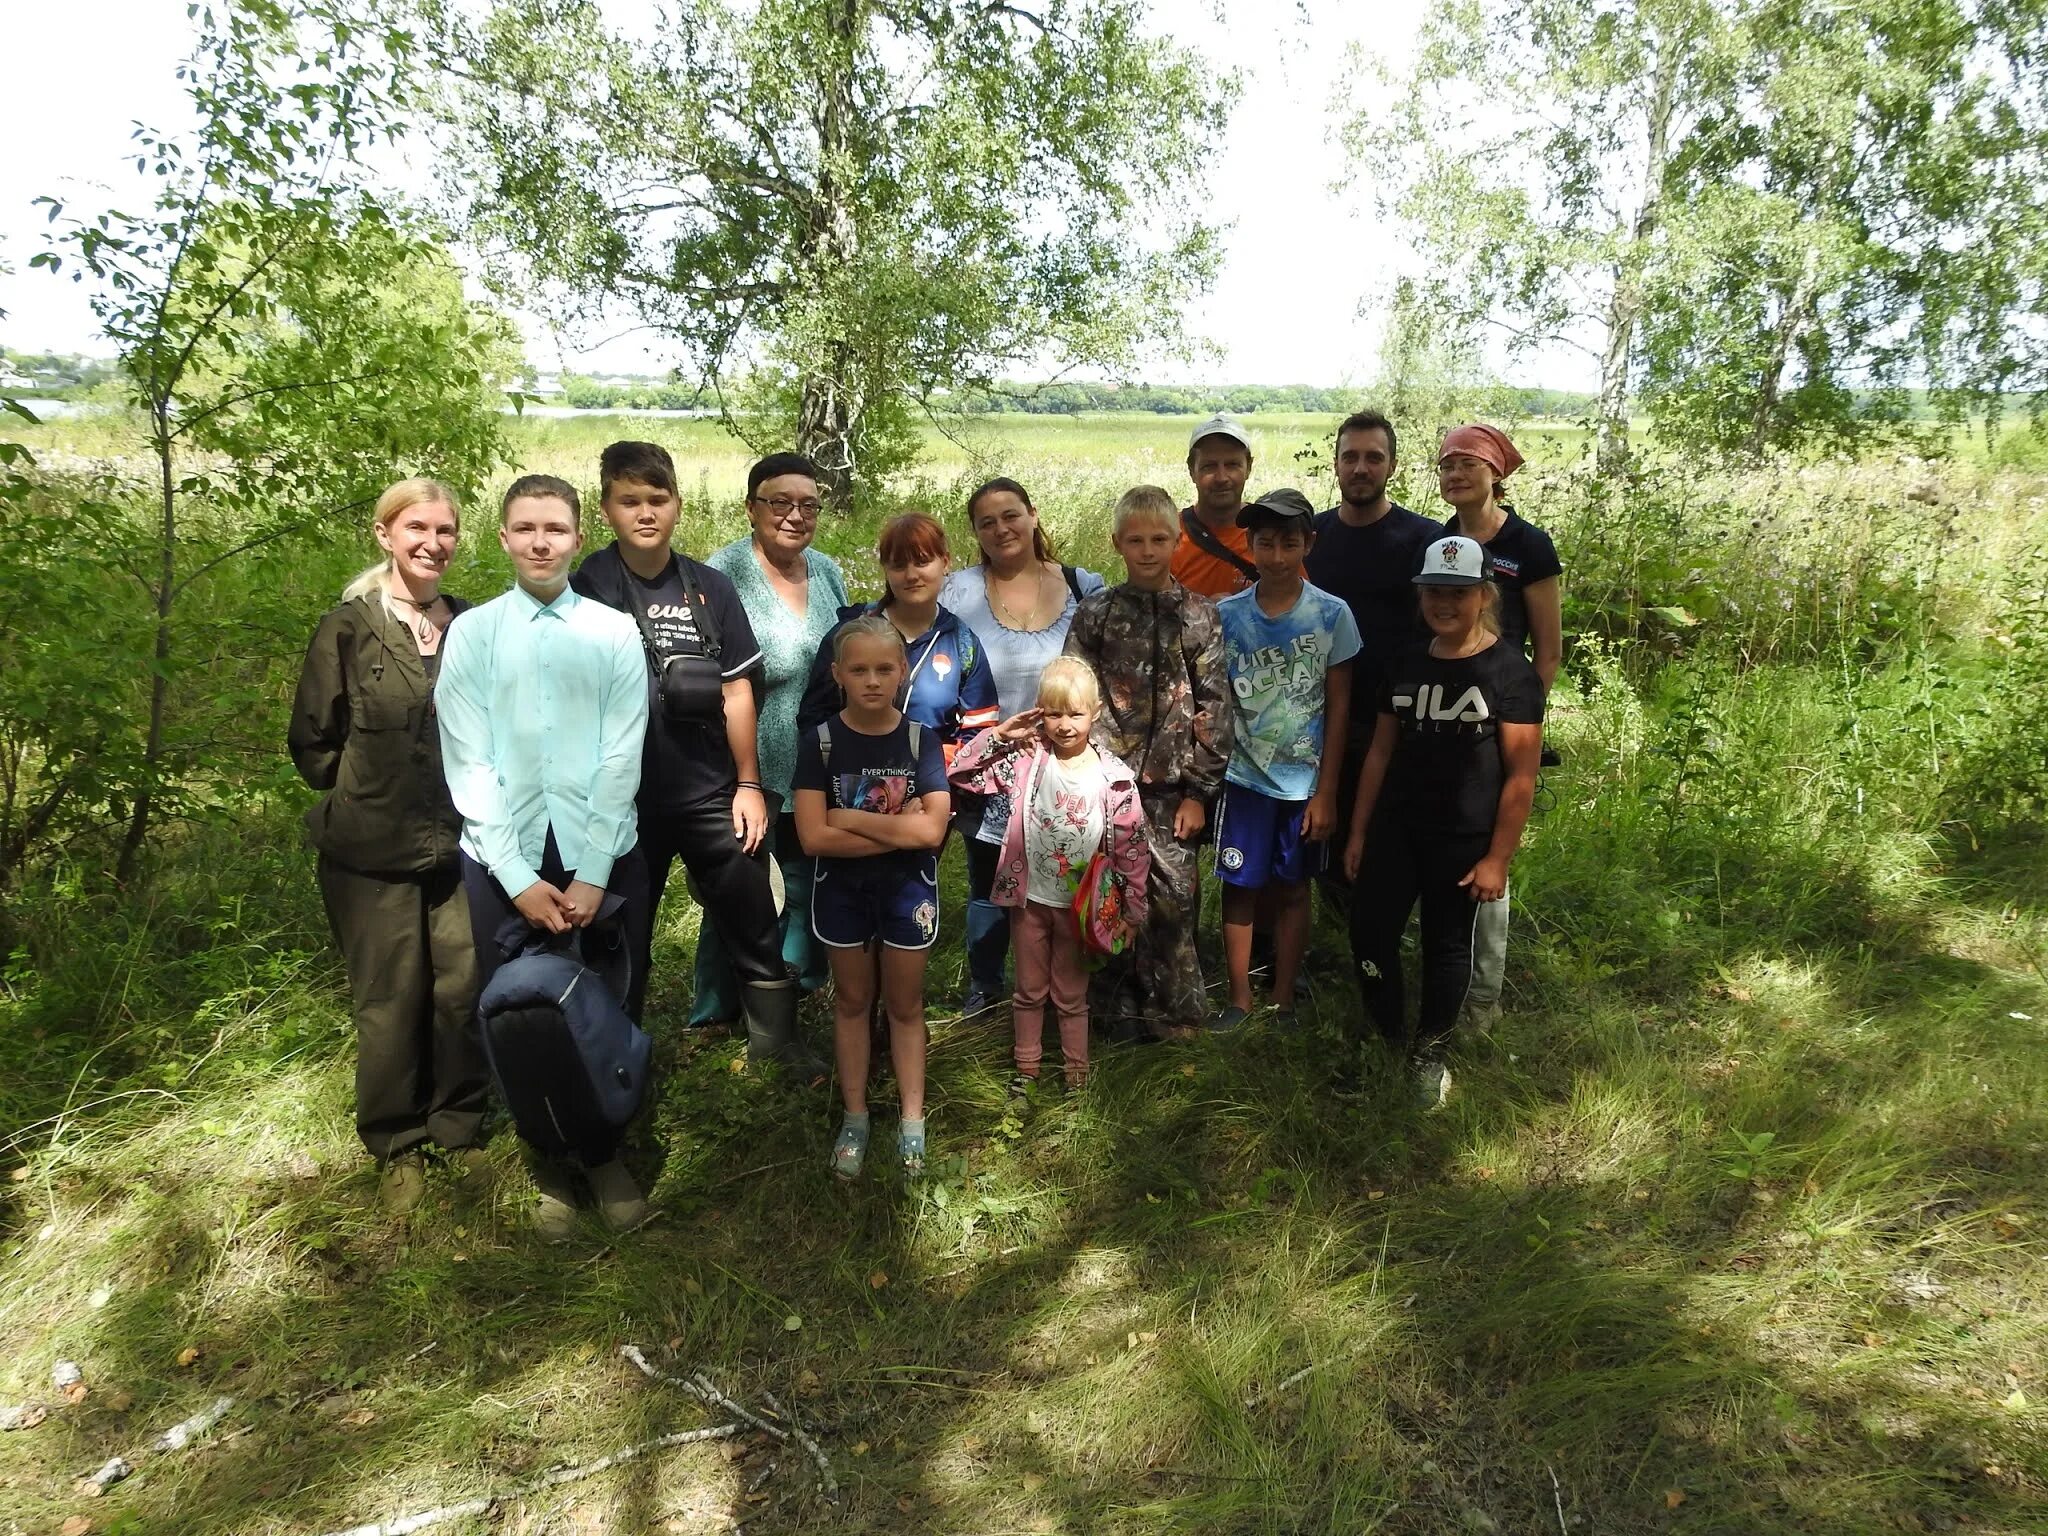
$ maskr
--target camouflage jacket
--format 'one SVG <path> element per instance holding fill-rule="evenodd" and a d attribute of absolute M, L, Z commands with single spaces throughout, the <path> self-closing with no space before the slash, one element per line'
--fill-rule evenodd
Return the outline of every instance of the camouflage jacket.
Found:
<path fill-rule="evenodd" d="M 1064 651 L 1089 661 L 1101 680 L 1105 705 L 1094 731 L 1095 744 L 1131 766 L 1143 786 L 1180 786 L 1181 792 L 1210 806 L 1221 784 L 1232 746 L 1233 722 L 1223 632 L 1214 603 L 1173 581 L 1163 592 L 1146 592 L 1123 584 L 1091 594 L 1075 610 Z"/>

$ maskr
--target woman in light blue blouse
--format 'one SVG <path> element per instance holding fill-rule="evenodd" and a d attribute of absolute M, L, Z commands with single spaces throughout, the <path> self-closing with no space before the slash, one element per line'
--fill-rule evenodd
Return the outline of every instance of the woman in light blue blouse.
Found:
<path fill-rule="evenodd" d="M 747 505 L 752 533 L 713 552 L 705 562 L 731 579 L 755 631 L 763 658 L 758 721 L 759 769 L 765 793 L 780 800 L 772 852 L 783 874 L 782 955 L 807 992 L 823 984 L 829 974 L 810 927 L 811 861 L 804 856 L 795 832 L 790 784 L 796 751 L 796 714 L 815 651 L 848 600 L 842 572 L 834 560 L 812 548 L 820 505 L 816 467 L 801 455 L 786 453 L 765 457 L 750 470 Z M 690 1023 L 693 1027 L 739 1017 L 738 986 L 711 924 L 700 930 Z"/>
<path fill-rule="evenodd" d="M 1102 576 L 1059 563 L 1024 486 L 1001 476 L 979 486 L 967 500 L 968 521 L 980 551 L 980 562 L 949 575 L 939 601 L 972 629 L 995 679 L 1000 715 L 1006 719 L 1035 705 L 1040 674 L 1047 662 L 1060 655 L 1079 599 L 1105 586 Z M 990 893 L 1008 814 L 1008 802 L 994 797 L 962 822 L 968 856 L 970 896 L 966 924 L 969 976 L 960 1011 L 965 1017 L 984 1011 L 1008 995 L 1004 974 L 1009 932 L 1005 911 L 991 903 Z"/>

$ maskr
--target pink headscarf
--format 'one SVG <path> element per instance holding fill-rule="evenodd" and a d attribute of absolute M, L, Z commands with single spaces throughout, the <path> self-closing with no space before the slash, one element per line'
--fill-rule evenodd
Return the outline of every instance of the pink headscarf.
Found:
<path fill-rule="evenodd" d="M 1437 462 L 1454 455 L 1467 455 L 1487 464 L 1493 471 L 1496 479 L 1505 479 L 1524 463 L 1523 458 L 1506 435 L 1497 428 L 1483 424 L 1468 424 L 1453 429 L 1443 438 Z"/>

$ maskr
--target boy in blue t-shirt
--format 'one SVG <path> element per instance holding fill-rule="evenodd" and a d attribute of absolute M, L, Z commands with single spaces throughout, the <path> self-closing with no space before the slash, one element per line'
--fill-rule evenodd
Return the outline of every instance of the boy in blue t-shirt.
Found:
<path fill-rule="evenodd" d="M 1275 942 L 1273 996 L 1281 1002 L 1275 1021 L 1292 1027 L 1294 982 L 1307 941 L 1310 879 L 1323 868 L 1326 838 L 1336 829 L 1336 800 L 1349 707 L 1351 662 L 1361 648 L 1358 628 L 1347 604 L 1304 580 L 1304 561 L 1314 541 L 1314 510 L 1298 490 L 1282 489 L 1268 493 L 1238 512 L 1260 577 L 1254 586 L 1219 601 L 1233 701 L 1235 734 L 1216 822 L 1216 866 L 1223 885 L 1223 932 L 1230 1001 L 1210 1026 L 1223 1032 L 1241 1026 L 1251 1009 L 1250 958 L 1254 914 L 1271 916 Z"/>

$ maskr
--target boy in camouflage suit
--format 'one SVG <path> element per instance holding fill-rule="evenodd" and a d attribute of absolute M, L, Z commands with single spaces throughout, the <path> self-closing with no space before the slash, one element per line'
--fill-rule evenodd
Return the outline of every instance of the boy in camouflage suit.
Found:
<path fill-rule="evenodd" d="M 1088 596 L 1076 610 L 1064 649 L 1095 667 L 1105 703 L 1093 732 L 1098 749 L 1116 755 L 1136 770 L 1152 855 L 1146 919 L 1131 949 L 1107 963 L 1091 981 L 1090 1014 L 1108 1025 L 1113 1038 L 1134 1039 L 1141 1029 L 1159 1037 L 1180 1034 L 1202 1025 L 1207 1009 L 1195 940 L 1197 859 L 1204 831 L 1232 749 L 1232 719 L 1224 639 L 1215 604 L 1174 581 L 1169 569 L 1179 532 L 1178 508 L 1163 488 L 1142 485 L 1127 492 L 1115 507 L 1114 542 L 1126 565 L 1128 581 Z"/>

